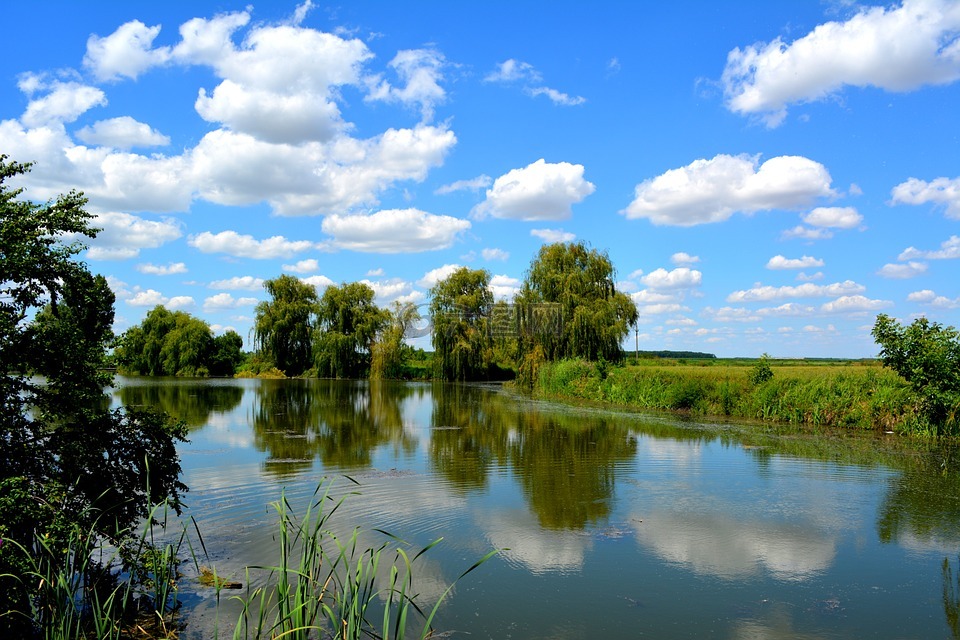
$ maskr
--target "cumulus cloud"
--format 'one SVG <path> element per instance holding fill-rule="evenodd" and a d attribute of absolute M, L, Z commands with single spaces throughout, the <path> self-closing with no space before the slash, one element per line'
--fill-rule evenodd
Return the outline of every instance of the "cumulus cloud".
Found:
<path fill-rule="evenodd" d="M 875 87 L 888 91 L 903 92 L 927 85 L 952 83 L 960 77 L 960 5 L 942 0 L 906 0 L 899 6 L 865 7 L 846 22 L 829 22 L 817 26 L 813 31 L 789 44 L 778 37 L 772 41 L 734 49 L 729 52 L 722 79 L 728 109 L 739 114 L 760 116 L 770 127 L 780 125 L 786 116 L 788 105 L 823 99 L 840 91 L 844 86 Z"/>
<path fill-rule="evenodd" d="M 453 273 L 462 267 L 462 265 L 456 264 L 446 264 L 442 266 L 431 270 L 425 273 L 423 277 L 416 283 L 423 288 L 431 288 L 441 281 L 446 279 Z"/>
<path fill-rule="evenodd" d="M 299 279 L 305 283 L 314 286 L 317 290 L 322 290 L 336 283 L 333 280 L 323 275 L 315 275 Z"/>
<path fill-rule="evenodd" d="M 264 279 L 251 276 L 241 276 L 227 279 L 213 281 L 209 283 L 208 288 L 214 289 L 231 290 L 238 290 L 259 291 L 263 289 Z"/>
<path fill-rule="evenodd" d="M 802 220 L 809 225 L 816 227 L 821 227 L 847 229 L 851 229 L 856 227 L 862 223 L 863 218 L 854 207 L 819 207 L 814 209 L 810 212 L 802 216 Z"/>
<path fill-rule="evenodd" d="M 700 271 L 691 269 L 686 267 L 681 267 L 668 271 L 663 268 L 659 268 L 652 272 L 641 278 L 641 282 L 652 289 L 682 289 L 700 286 L 702 282 L 702 274 Z"/>
<path fill-rule="evenodd" d="M 290 241 L 282 236 L 275 236 L 262 240 L 257 240 L 249 235 L 241 235 L 234 231 L 225 231 L 215 234 L 208 232 L 192 235 L 188 239 L 188 244 L 205 253 L 221 253 L 237 257 L 259 259 L 265 259 L 288 258 L 298 253 L 314 248 L 314 243 L 307 241 Z"/>
<path fill-rule="evenodd" d="M 576 235 L 572 233 L 563 231 L 562 229 L 533 229 L 530 231 L 530 235 L 539 238 L 547 243 L 564 243 L 573 241 L 576 237 Z"/>
<path fill-rule="evenodd" d="M 489 289 L 493 294 L 495 299 L 500 300 L 511 300 L 519 292 L 521 283 L 519 279 L 504 275 L 495 275 L 490 278 Z"/>
<path fill-rule="evenodd" d="M 158 305 L 162 305 L 172 310 L 192 307 L 195 303 L 194 299 L 189 296 L 180 296 L 168 297 L 153 289 L 138 290 L 134 295 L 126 298 L 126 303 L 135 307 L 154 307 Z"/>
<path fill-rule="evenodd" d="M 912 261 L 905 263 L 889 263 L 883 266 L 876 274 L 886 278 L 897 279 L 908 279 L 921 275 L 927 271 L 927 264 L 922 262 Z"/>
<path fill-rule="evenodd" d="M 368 215 L 346 215 L 332 214 L 323 219 L 322 230 L 333 238 L 333 244 L 340 248 L 363 252 L 390 253 L 419 252 L 443 249 L 452 245 L 461 234 L 471 227 L 471 222 L 450 216 L 432 214 L 413 208 L 384 210 Z"/>
<path fill-rule="evenodd" d="M 490 186 L 493 182 L 491 177 L 484 174 L 475 178 L 466 180 L 459 180 L 449 184 L 441 186 L 433 192 L 437 195 L 444 195 L 460 191 L 473 191 L 477 192 Z"/>
<path fill-rule="evenodd" d="M 907 297 L 907 301 L 930 305 L 937 308 L 946 309 L 953 309 L 960 308 L 960 298 L 952 299 L 942 296 L 938 296 L 933 290 L 922 290 L 910 293 Z"/>
<path fill-rule="evenodd" d="M 109 36 L 102 37 L 92 34 L 87 41 L 87 51 L 83 61 L 84 65 L 91 70 L 96 78 L 101 81 L 114 80 L 124 77 L 135 80 L 139 75 L 152 67 L 166 63 L 170 57 L 170 48 L 152 48 L 153 41 L 160 32 L 161 25 L 149 27 L 138 20 L 133 20 L 122 25 Z"/>
<path fill-rule="evenodd" d="M 170 138 L 129 116 L 123 116 L 106 120 L 99 121 L 76 132 L 77 138 L 88 144 L 99 145 L 125 150 L 134 147 L 164 146 L 170 144 Z"/>
<path fill-rule="evenodd" d="M 165 266 L 161 265 L 154 265 L 149 263 L 137 264 L 136 269 L 141 273 L 161 276 L 186 273 L 188 270 L 184 262 L 172 263 Z"/>
<path fill-rule="evenodd" d="M 564 106 L 574 106 L 582 104 L 586 102 L 586 98 L 579 96 L 572 96 L 566 93 L 547 87 L 532 87 L 527 89 L 528 93 L 533 97 L 537 97 L 542 95 L 547 97 L 556 104 Z"/>
<path fill-rule="evenodd" d="M 825 303 L 820 307 L 820 311 L 824 313 L 861 313 L 877 311 L 888 307 L 892 305 L 891 301 L 871 299 L 861 295 L 854 295 L 850 296 L 842 296 L 832 301 Z"/>
<path fill-rule="evenodd" d="M 919 250 L 911 246 L 906 249 L 898 256 L 898 260 L 905 261 L 919 259 L 935 260 L 942 259 L 956 259 L 960 258 L 960 236 L 951 236 L 948 240 L 942 243 L 940 250 L 931 250 L 925 251 Z"/>
<path fill-rule="evenodd" d="M 408 302 L 416 302 L 420 300 L 424 297 L 422 293 L 413 289 L 412 283 L 397 278 L 380 281 L 373 281 L 366 279 L 360 281 L 372 288 L 375 294 L 375 300 L 380 306 L 388 305 L 394 302 L 399 302 L 402 304 Z"/>
<path fill-rule="evenodd" d="M 727 302 L 743 302 L 766 301 L 788 298 L 833 297 L 847 296 L 865 291 L 865 287 L 851 280 L 825 285 L 817 285 L 810 282 L 795 286 L 759 286 L 746 290 L 736 291 L 728 295 Z"/>
<path fill-rule="evenodd" d="M 495 70 L 484 76 L 484 82 L 494 82 L 506 84 L 515 83 L 523 84 L 525 92 L 532 97 L 546 96 L 555 104 L 563 106 L 574 106 L 582 104 L 587 101 L 584 97 L 571 95 L 543 85 L 543 79 L 540 73 L 529 63 L 513 59 L 509 59 L 496 66 Z"/>
<path fill-rule="evenodd" d="M 367 97 L 368 100 L 380 100 L 390 102 L 399 102 L 411 105 L 419 105 L 424 120 L 429 120 L 433 117 L 435 106 L 445 101 L 446 93 L 439 83 L 443 78 L 442 69 L 446 62 L 443 55 L 435 49 L 400 50 L 388 65 L 394 70 L 405 86 L 401 88 L 395 87 L 381 77 L 373 78 L 370 83 L 371 90 Z"/>
<path fill-rule="evenodd" d="M 73 122 L 81 115 L 96 106 L 103 106 L 108 103 L 104 92 L 98 88 L 74 82 L 55 81 L 49 84 L 30 84 L 31 89 L 49 89 L 44 96 L 32 99 L 20 119 L 21 123 L 28 127 L 43 127 L 48 125 Z"/>
<path fill-rule="evenodd" d="M 621 211 L 629 219 L 646 218 L 656 225 L 690 226 L 727 220 L 737 211 L 748 214 L 763 210 L 803 208 L 819 198 L 834 196 L 830 174 L 822 164 L 801 156 L 780 156 L 772 158 L 760 165 L 758 156 L 720 154 L 711 159 L 699 159 L 684 167 L 673 169 L 637 185 L 634 199 L 627 208 Z"/>
<path fill-rule="evenodd" d="M 526 167 L 512 170 L 496 179 L 491 188 L 487 190 L 485 201 L 475 207 L 472 213 L 479 218 L 489 215 L 500 218 L 529 221 L 568 219 L 572 214 L 572 205 L 580 202 L 595 191 L 595 186 L 583 178 L 584 166 L 564 162 L 547 164 L 544 159 L 540 159 Z"/>
<path fill-rule="evenodd" d="M 761 308 L 756 311 L 757 315 L 764 317 L 799 317 L 812 315 L 816 313 L 816 308 L 812 306 L 795 303 L 785 303 L 776 307 Z"/>
<path fill-rule="evenodd" d="M 708 307 L 703 310 L 703 315 L 715 322 L 727 323 L 730 322 L 757 322 L 761 320 L 760 316 L 757 312 L 741 307 L 723 307 L 719 309 L 715 309 Z"/>
<path fill-rule="evenodd" d="M 87 252 L 87 258 L 94 260 L 126 259 L 137 257 L 142 249 L 156 248 L 183 235 L 181 222 L 173 219 L 149 220 L 126 213 L 108 212 L 95 216 L 92 226 L 102 229 L 95 239 L 89 241 L 90 248 Z"/>
<path fill-rule="evenodd" d="M 916 205 L 931 203 L 945 207 L 947 217 L 953 219 L 960 219 L 960 178 L 949 179 L 941 176 L 929 182 L 913 178 L 909 179 L 893 188 L 891 194 L 893 203 Z"/>
<path fill-rule="evenodd" d="M 307 259 L 296 262 L 295 264 L 286 264 L 282 265 L 282 270 L 296 273 L 311 273 L 318 270 L 319 264 L 316 259 Z"/>
<path fill-rule="evenodd" d="M 777 270 L 802 269 L 818 267 L 824 266 L 824 261 L 810 256 L 803 256 L 798 259 L 789 259 L 780 254 L 769 259 L 766 265 L 766 269 Z"/>
<path fill-rule="evenodd" d="M 258 304 L 258 299 L 251 297 L 234 298 L 230 293 L 220 293 L 204 299 L 203 308 L 205 312 L 213 312 L 239 308 L 246 306 L 252 306 Z"/>
<path fill-rule="evenodd" d="M 693 256 L 685 252 L 679 252 L 673 254 L 670 259 L 673 264 L 683 266 L 698 263 L 701 259 L 697 256 Z"/>

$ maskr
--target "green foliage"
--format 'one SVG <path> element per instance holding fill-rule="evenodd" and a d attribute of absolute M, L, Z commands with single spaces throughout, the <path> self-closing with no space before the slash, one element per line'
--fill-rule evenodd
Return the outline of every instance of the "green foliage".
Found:
<path fill-rule="evenodd" d="M 114 356 L 121 372 L 144 375 L 197 376 L 215 375 L 226 376 L 233 375 L 242 361 L 242 339 L 236 332 L 230 331 L 214 338 L 208 323 L 183 311 L 172 312 L 159 305 L 149 312 L 141 324 L 129 329 L 117 339 Z"/>
<path fill-rule="evenodd" d="M 364 283 L 355 282 L 327 288 L 319 302 L 317 314 L 317 323 L 314 336 L 314 360 L 318 376 L 322 377 L 345 378 L 356 378 L 364 375 L 369 366 L 371 346 L 383 326 L 388 322 L 389 314 L 378 307 L 374 302 L 375 293 L 371 287 Z"/>
<path fill-rule="evenodd" d="M 415 305 L 411 303 L 402 304 L 396 301 L 389 313 L 389 318 L 371 349 L 371 358 L 370 379 L 398 379 L 406 377 L 406 365 L 414 355 L 414 349 L 404 341 L 404 337 L 409 329 L 422 318 Z"/>
<path fill-rule="evenodd" d="M 294 277 L 285 274 L 264 283 L 264 287 L 272 299 L 257 304 L 254 324 L 255 346 L 267 358 L 271 359 L 276 367 L 287 375 L 299 375 L 310 368 L 312 360 L 312 347 L 313 331 L 317 315 L 318 298 L 316 288 Z"/>
<path fill-rule="evenodd" d="M 919 318 L 906 328 L 885 314 L 880 314 L 876 319 L 872 334 L 881 349 L 880 358 L 884 365 L 894 371 L 910 384 L 918 399 L 918 413 L 927 428 L 936 434 L 957 434 L 960 430 L 960 334 L 954 327 L 945 327 L 926 318 Z"/>
<path fill-rule="evenodd" d="M 760 385 L 773 378 L 774 374 L 769 362 L 769 358 L 768 354 L 764 353 L 752 369 L 749 378 L 752 385 Z"/>
<path fill-rule="evenodd" d="M 85 200 L 74 192 L 43 205 L 17 199 L 23 191 L 9 189 L 2 183 L 28 170 L 29 166 L 7 161 L 0 155 L 0 417 L 0 481 L 6 498 L 0 500 L 0 611 L 16 610 L 23 614 L 0 617 L 0 636 L 25 637 L 31 633 L 35 621 L 23 603 L 36 600 L 37 582 L 25 579 L 24 572 L 39 552 L 38 541 L 62 550 L 76 526 L 119 547 L 132 523 L 149 515 L 150 506 L 171 497 L 175 509 L 184 486 L 179 482 L 179 461 L 173 444 L 183 437 L 183 428 L 160 415 L 128 410 L 109 411 L 104 389 L 111 377 L 101 371 L 106 345 L 112 340 L 113 296 L 103 277 L 91 274 L 85 265 L 73 259 L 84 245 L 63 242 L 65 234 L 93 237 L 97 231 L 89 226 L 90 215 L 83 210 Z"/>
<path fill-rule="evenodd" d="M 543 246 L 531 265 L 516 302 L 521 314 L 521 325 L 519 346 L 521 359 L 539 345 L 548 359 L 577 358 L 618 362 L 622 359 L 621 343 L 637 320 L 636 306 L 628 296 L 615 288 L 615 270 L 608 256 L 581 243 L 559 243 Z M 547 315 L 560 316 L 550 320 Z"/>
<path fill-rule="evenodd" d="M 489 318 L 494 304 L 493 295 L 489 288 L 490 274 L 484 270 L 472 270 L 462 266 L 431 288 L 430 314 L 433 327 L 434 364 L 436 377 L 445 380 L 476 380 L 485 379 L 493 357 L 489 326 Z"/>

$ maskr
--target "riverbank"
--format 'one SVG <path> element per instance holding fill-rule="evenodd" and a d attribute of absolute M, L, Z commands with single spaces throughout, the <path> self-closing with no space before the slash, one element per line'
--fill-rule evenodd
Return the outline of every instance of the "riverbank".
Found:
<path fill-rule="evenodd" d="M 823 427 L 837 427 L 910 433 L 923 432 L 915 414 L 916 399 L 907 382 L 875 361 L 831 361 L 812 363 L 805 361 L 705 361 L 695 364 L 670 360 L 642 360 L 624 367 L 575 359 L 542 364 L 538 370 L 533 391 L 537 397 L 561 400 L 583 400 L 634 409 L 679 412 L 697 416 L 718 416 Z M 757 374 L 765 364 L 771 375 Z"/>

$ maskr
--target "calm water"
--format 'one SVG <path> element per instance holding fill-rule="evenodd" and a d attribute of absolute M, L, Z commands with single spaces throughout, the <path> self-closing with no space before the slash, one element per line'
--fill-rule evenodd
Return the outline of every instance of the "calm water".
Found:
<path fill-rule="evenodd" d="M 323 477 L 334 478 L 334 492 L 360 491 L 348 499 L 334 526 L 362 526 L 371 545 L 383 541 L 372 528 L 388 529 L 419 548 L 442 535 L 444 541 L 421 558 L 416 587 L 429 600 L 492 547 L 505 551 L 460 582 L 439 615 L 438 629 L 463 639 L 684 638 L 960 638 L 960 591 L 957 580 L 960 545 L 960 473 L 950 451 L 900 449 L 870 438 L 817 438 L 759 433 L 753 428 L 564 407 L 521 399 L 494 387 L 287 380 L 158 380 L 117 378 L 116 403 L 157 406 L 188 422 L 191 441 L 180 448 L 190 514 L 197 519 L 217 573 L 244 580 L 245 565 L 274 562 L 274 511 L 267 505 L 284 494 L 304 506 Z M 182 594 L 188 613 L 187 638 L 210 637 L 217 620 L 213 590 L 192 585 Z M 231 629 L 232 602 L 220 608 L 220 629 Z"/>

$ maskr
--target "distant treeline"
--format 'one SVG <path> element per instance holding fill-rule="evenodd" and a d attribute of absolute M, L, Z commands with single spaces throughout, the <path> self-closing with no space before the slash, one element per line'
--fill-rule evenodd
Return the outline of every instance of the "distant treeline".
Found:
<path fill-rule="evenodd" d="M 636 353 L 641 358 L 680 359 L 716 359 L 716 354 L 692 351 L 678 351 L 662 350 L 660 351 L 640 351 Z"/>

